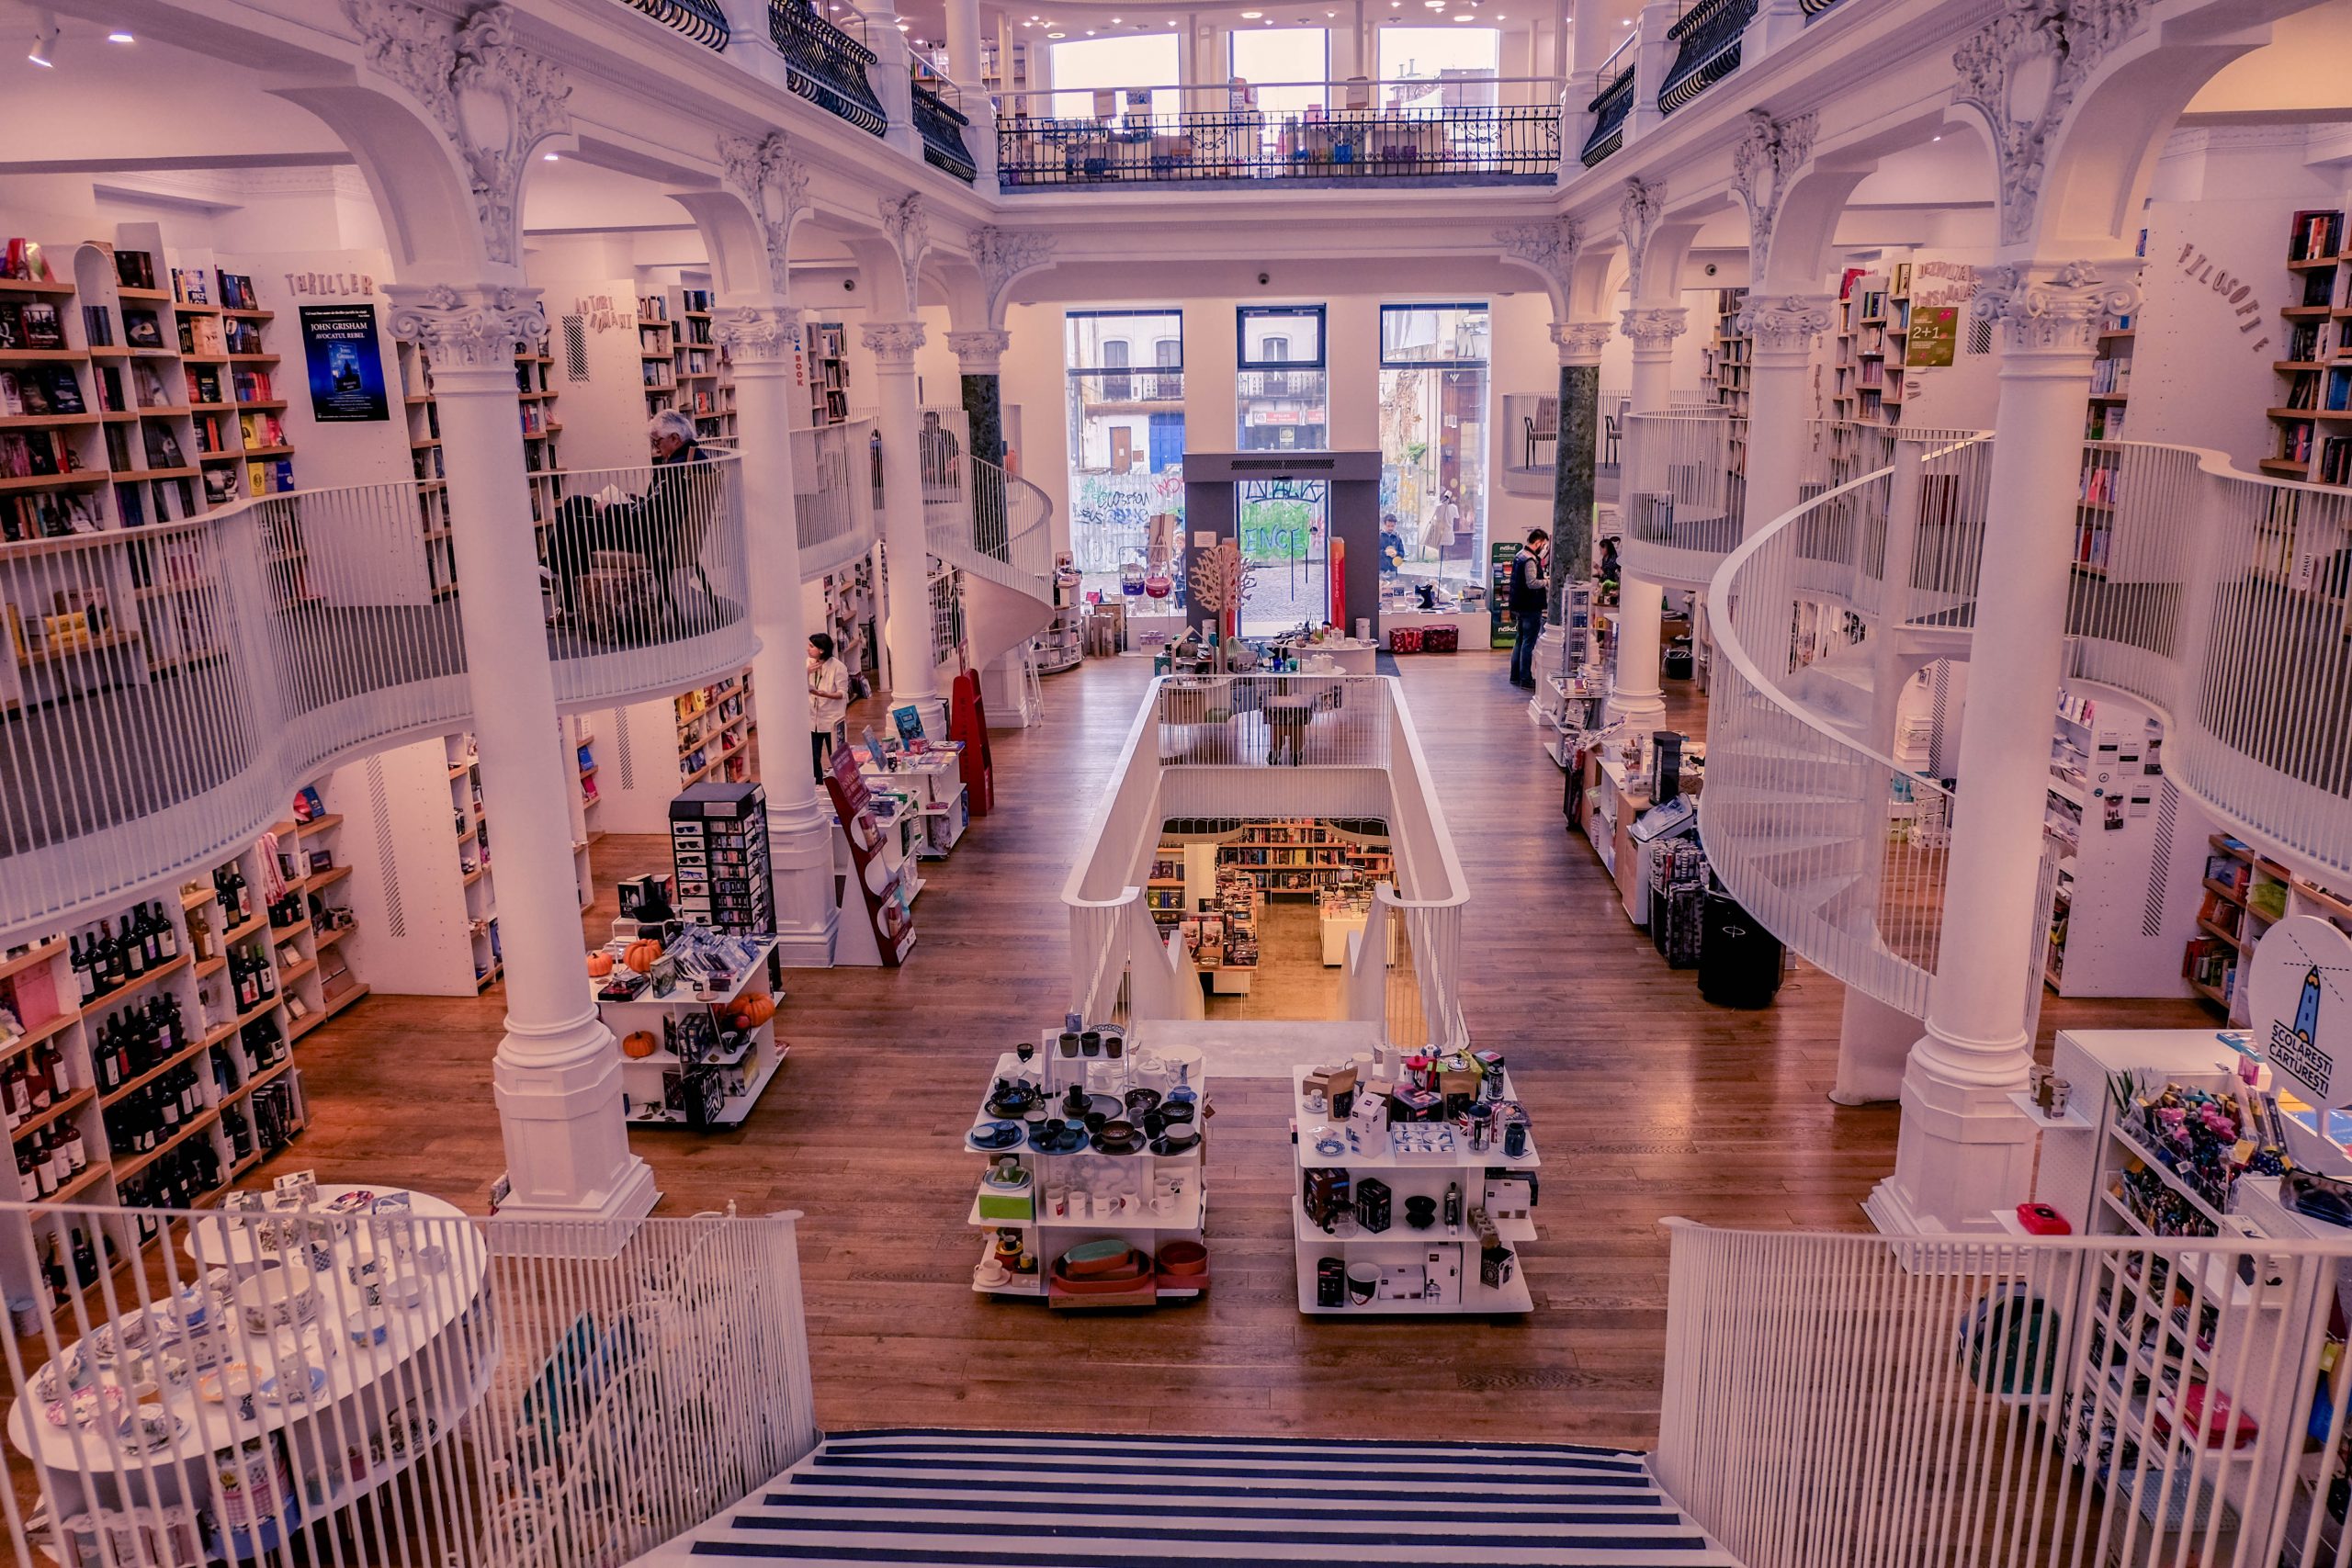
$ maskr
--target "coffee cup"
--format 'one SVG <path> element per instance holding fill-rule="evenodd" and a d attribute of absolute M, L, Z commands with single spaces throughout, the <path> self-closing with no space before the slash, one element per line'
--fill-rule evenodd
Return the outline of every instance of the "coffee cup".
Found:
<path fill-rule="evenodd" d="M 1349 1296 L 1356 1305 L 1368 1304 L 1377 1294 L 1381 1271 L 1377 1265 L 1363 1262 L 1347 1265 L 1347 1282 Z"/>

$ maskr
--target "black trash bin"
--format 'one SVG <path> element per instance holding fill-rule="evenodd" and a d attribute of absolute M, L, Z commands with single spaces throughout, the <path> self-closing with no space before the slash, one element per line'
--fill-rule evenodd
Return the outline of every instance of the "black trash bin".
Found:
<path fill-rule="evenodd" d="M 1719 1006 L 1755 1009 L 1770 1006 L 1781 982 L 1784 961 L 1782 943 L 1753 919 L 1720 886 L 1711 885 L 1705 898 L 1698 977 L 1700 992 L 1706 1000 Z"/>

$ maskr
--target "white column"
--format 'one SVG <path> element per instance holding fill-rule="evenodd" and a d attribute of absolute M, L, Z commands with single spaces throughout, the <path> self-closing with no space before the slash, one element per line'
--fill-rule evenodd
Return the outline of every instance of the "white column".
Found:
<path fill-rule="evenodd" d="M 879 431 L 883 454 L 885 504 L 881 533 L 885 557 L 885 641 L 890 659 L 891 697 L 894 705 L 913 702 L 922 712 L 927 735 L 946 735 L 946 708 L 938 694 L 933 654 L 933 630 L 928 583 L 928 558 L 919 447 L 921 419 L 913 356 L 925 340 L 922 321 L 870 323 L 862 328 L 862 343 L 876 356 Z"/>
<path fill-rule="evenodd" d="M 946 0 L 944 18 L 950 77 L 969 95 L 978 96 L 981 85 L 981 28 L 978 0 Z M 970 117 L 972 109 L 967 106 L 966 113 Z"/>
<path fill-rule="evenodd" d="M 1627 575 L 1621 579 L 1614 681 L 1606 711 L 1608 718 L 1651 728 L 1662 719 L 1660 621 L 1663 611 L 1662 586 Z M 1662 412 L 1669 405 L 1673 341 L 1686 330 L 1686 310 L 1676 306 L 1630 309 L 1623 312 L 1623 331 L 1634 342 L 1631 412 Z M 1639 474 L 1638 426 L 1631 426 L 1620 469 L 1621 477 Z"/>
<path fill-rule="evenodd" d="M 831 964 L 836 925 L 830 808 L 820 802 L 804 738 L 808 730 L 806 667 L 807 631 L 797 538 L 791 418 L 797 398 L 793 371 L 801 310 L 780 301 L 719 307 L 715 333 L 733 363 L 745 499 L 750 607 L 760 647 L 752 660 L 753 705 L 762 743 L 760 777 L 766 795 L 779 953 L 786 964 L 820 967 Z"/>
<path fill-rule="evenodd" d="M 2136 308 L 2136 288 L 2102 283 L 2091 264 L 1996 268 L 1972 307 L 1977 317 L 2000 321 L 2004 335 L 1983 558 L 1997 565 L 1977 596 L 1970 674 L 1971 691 L 1999 694 L 1996 702 L 1970 704 L 1961 739 L 1951 846 L 1946 872 L 1939 951 L 1925 1032 L 1914 1047 L 1905 1074 L 1896 1168 L 1865 1207 L 1883 1230 L 1995 1231 L 1992 1213 L 2026 1196 L 2032 1126 L 2004 1097 L 2025 1083 L 2033 1043 L 2025 1031 L 2033 985 L 2038 882 L 2051 720 L 2059 689 L 2080 449 L 2098 323 L 2106 312 Z"/>
<path fill-rule="evenodd" d="M 1750 295 L 1741 321 L 1752 344 L 1743 536 L 1750 536 L 1798 505 L 1803 466 L 1806 407 L 1805 386 L 1814 343 L 1830 323 L 1826 297 Z"/>
<path fill-rule="evenodd" d="M 484 799 L 496 842 L 494 873 L 507 1011 L 492 1077 L 513 1193 L 501 1213 L 519 1218 L 598 1220 L 614 1224 L 613 1247 L 658 1199 L 650 1169 L 629 1151 L 623 1112 L 619 1053 L 586 985 L 570 818 L 557 804 L 576 787 L 559 728 L 524 448 L 514 412 L 514 344 L 546 332 L 525 290 L 393 286 L 395 331 L 420 339 L 433 362 L 463 630 Z"/>
<path fill-rule="evenodd" d="M 1636 72 L 1634 99 L 1626 126 L 1627 143 L 1660 126 L 1665 117 L 1657 107 L 1658 92 L 1679 51 L 1679 45 L 1667 37 L 1669 28 L 1679 20 L 1682 7 L 1679 0 L 1652 0 L 1640 10 L 1636 21 L 1638 39 L 1634 51 Z"/>
<path fill-rule="evenodd" d="M 871 69 L 870 80 L 877 100 L 886 111 L 888 124 L 883 140 L 907 156 L 919 161 L 922 158 L 922 141 L 911 119 L 910 50 L 906 36 L 898 30 L 892 6 L 886 4 L 862 6 L 868 45 L 878 58 Z"/>
<path fill-rule="evenodd" d="M 1766 56 L 1803 33 L 1806 21 L 1800 0 L 1758 0 L 1754 14 L 1742 34 L 1741 69 L 1751 69 Z"/>

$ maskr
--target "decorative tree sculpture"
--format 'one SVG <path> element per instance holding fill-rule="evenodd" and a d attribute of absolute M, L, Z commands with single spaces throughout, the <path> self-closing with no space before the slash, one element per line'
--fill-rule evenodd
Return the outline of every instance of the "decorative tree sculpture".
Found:
<path fill-rule="evenodd" d="M 1237 541 L 1227 537 L 1211 549 L 1194 551 L 1186 575 L 1192 604 L 1214 616 L 1219 634 L 1218 667 L 1224 667 L 1223 645 L 1236 634 L 1240 605 L 1248 594 L 1248 583 Z"/>

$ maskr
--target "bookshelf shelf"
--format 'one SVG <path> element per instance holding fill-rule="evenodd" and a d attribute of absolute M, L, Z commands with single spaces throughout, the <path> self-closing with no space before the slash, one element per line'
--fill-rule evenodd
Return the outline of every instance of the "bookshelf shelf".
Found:
<path fill-rule="evenodd" d="M 2352 329 L 2339 324 L 2352 316 L 2352 267 L 2345 264 L 2345 213 L 2339 209 L 2305 209 L 2292 217 L 2284 266 L 2301 299 L 2280 310 L 2287 340 L 2283 357 L 2272 363 L 2280 392 L 2266 413 L 2273 427 L 2273 451 L 2258 464 L 2264 472 L 2326 485 L 2352 486 L 2352 433 L 2341 428 L 2352 416 L 2352 358 L 2343 357 Z"/>

